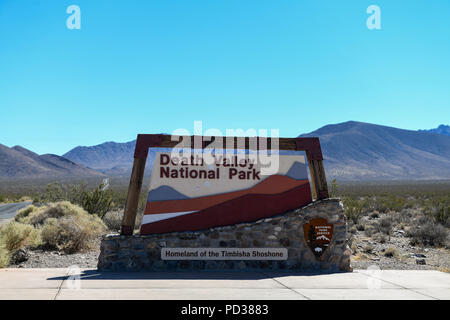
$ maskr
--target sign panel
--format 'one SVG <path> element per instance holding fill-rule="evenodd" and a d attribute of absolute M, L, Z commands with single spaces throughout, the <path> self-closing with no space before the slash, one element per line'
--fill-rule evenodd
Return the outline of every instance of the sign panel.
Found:
<path fill-rule="evenodd" d="M 163 248 L 161 251 L 161 259 L 164 260 L 287 260 L 288 256 L 288 252 L 286 248 Z"/>
<path fill-rule="evenodd" d="M 272 168 L 272 172 L 268 175 L 263 162 L 260 157 L 252 157 L 247 154 L 228 154 L 214 155 L 213 162 L 205 160 L 200 153 L 184 157 L 168 152 L 157 152 L 151 176 L 150 188 L 141 228 L 141 234 L 148 234 L 181 231 L 195 231 L 217 226 L 222 226 L 245 222 L 251 222 L 259 219 L 276 215 L 306 205 L 312 201 L 304 155 L 277 155 L 277 165 Z"/>
<path fill-rule="evenodd" d="M 311 220 L 307 223 L 303 225 L 304 231 L 305 239 L 308 245 L 311 249 L 315 256 L 319 258 L 324 252 L 328 247 L 331 241 L 334 227 L 333 224 L 329 224 L 326 219 L 321 218 L 317 218 Z"/>

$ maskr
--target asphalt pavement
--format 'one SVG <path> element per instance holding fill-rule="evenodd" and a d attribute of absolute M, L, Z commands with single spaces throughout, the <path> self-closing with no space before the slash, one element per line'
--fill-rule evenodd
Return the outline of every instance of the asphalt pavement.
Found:
<path fill-rule="evenodd" d="M 32 203 L 31 201 L 24 201 L 26 202 L 11 203 L 0 205 L 0 224 L 4 223 L 14 218 L 18 211 L 24 208 Z"/>

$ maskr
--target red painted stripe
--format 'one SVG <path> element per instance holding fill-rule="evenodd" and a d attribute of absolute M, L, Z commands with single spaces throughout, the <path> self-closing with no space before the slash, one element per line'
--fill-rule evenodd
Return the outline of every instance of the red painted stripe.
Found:
<path fill-rule="evenodd" d="M 262 181 L 256 185 L 247 189 L 230 192 L 214 195 L 200 197 L 191 199 L 181 200 L 171 200 L 147 202 L 144 214 L 152 214 L 167 213 L 185 211 L 196 211 L 206 209 L 215 205 L 241 197 L 247 194 L 278 194 L 292 189 L 303 184 L 309 184 L 309 180 L 296 180 L 283 175 L 273 175 Z"/>
<path fill-rule="evenodd" d="M 183 231 L 192 231 L 205 229 L 217 226 L 223 226 L 246 222 L 250 222 L 280 214 L 303 206 L 312 202 L 311 190 L 309 184 L 303 184 L 288 191 L 278 194 L 248 194 L 197 212 L 160 221 L 153 223 L 142 225 L 141 230 L 141 234 L 150 234 Z"/>

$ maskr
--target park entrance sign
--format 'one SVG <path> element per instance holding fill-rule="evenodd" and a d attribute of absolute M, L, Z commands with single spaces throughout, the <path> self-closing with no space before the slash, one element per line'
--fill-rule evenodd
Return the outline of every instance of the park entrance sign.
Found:
<path fill-rule="evenodd" d="M 322 154 L 318 138 L 298 138 L 222 137 L 150 135 L 138 135 L 135 152 L 135 157 L 120 235 L 111 234 L 102 239 L 98 270 L 111 271 L 240 270 L 252 271 L 271 270 L 301 271 L 305 270 L 350 271 L 350 252 L 347 242 L 345 211 L 339 199 L 329 199 L 322 160 Z M 149 148 L 158 148 L 152 157 L 151 179 L 139 235 L 134 235 L 136 213 Z"/>
<path fill-rule="evenodd" d="M 140 134 L 137 139 L 133 167 L 121 231 L 122 235 L 131 235 L 134 229 L 137 207 L 149 148 L 173 148 L 173 152 L 158 152 L 152 171 L 150 189 L 142 223 L 141 234 L 147 234 L 199 230 L 210 227 L 253 221 L 265 217 L 273 216 L 309 203 L 314 198 L 318 200 L 328 198 L 327 185 L 322 160 L 319 138 L 220 137 L 153 135 L 145 135 Z M 278 150 L 305 151 L 306 156 L 279 155 Z M 306 160 L 309 166 L 312 190 L 307 177 Z"/>
<path fill-rule="evenodd" d="M 175 153 L 157 152 L 153 168 L 147 202 L 141 226 L 141 234 L 164 233 L 178 231 L 189 231 L 200 230 L 217 226 L 256 221 L 261 218 L 265 218 L 304 206 L 312 201 L 304 155 L 271 155 L 272 170 L 266 170 L 261 160 L 265 155 L 243 153 L 235 154 L 213 154 L 209 165 L 202 152 L 192 153 L 188 156 L 180 156 Z"/>

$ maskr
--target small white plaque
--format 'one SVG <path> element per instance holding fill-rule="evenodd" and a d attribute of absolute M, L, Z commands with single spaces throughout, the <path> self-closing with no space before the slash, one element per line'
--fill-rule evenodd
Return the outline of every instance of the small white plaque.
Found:
<path fill-rule="evenodd" d="M 286 248 L 161 248 L 161 259 L 164 260 L 287 260 L 288 256 L 288 252 Z"/>

